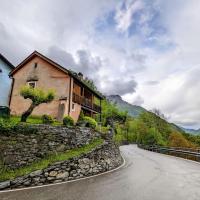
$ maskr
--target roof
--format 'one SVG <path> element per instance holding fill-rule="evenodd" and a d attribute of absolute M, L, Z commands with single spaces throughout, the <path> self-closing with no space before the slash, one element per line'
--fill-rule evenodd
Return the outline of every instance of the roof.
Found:
<path fill-rule="evenodd" d="M 9 75 L 12 76 L 27 63 L 35 57 L 37 56 L 43 59 L 50 64 L 60 70 L 74 78 L 74 79 L 85 87 L 93 93 L 98 97 L 101 99 L 103 99 L 103 98 L 100 94 L 89 87 L 81 80 L 74 74 L 69 70 L 60 65 L 49 58 L 40 53 L 36 51 L 35 51 L 31 54 L 24 60 L 15 68 L 11 71 Z"/>
<path fill-rule="evenodd" d="M 0 53 L 0 59 L 1 59 L 12 69 L 14 69 L 15 68 L 13 64 L 9 61 Z"/>

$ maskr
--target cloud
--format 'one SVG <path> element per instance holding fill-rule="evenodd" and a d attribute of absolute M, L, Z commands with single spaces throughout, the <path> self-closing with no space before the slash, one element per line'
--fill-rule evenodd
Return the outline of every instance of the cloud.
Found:
<path fill-rule="evenodd" d="M 103 82 L 101 86 L 102 86 L 102 90 L 106 93 L 105 94 L 109 95 L 110 94 L 115 94 L 124 95 L 128 93 L 134 93 L 136 90 L 137 83 L 133 80 L 120 79 L 119 78 L 112 80 L 107 79 L 109 80 L 103 79 L 102 83 Z"/>
<path fill-rule="evenodd" d="M 151 86 L 153 86 L 159 84 L 159 81 L 146 81 L 145 84 Z"/>
<path fill-rule="evenodd" d="M 121 32 L 125 32 L 130 27 L 133 22 L 133 16 L 134 14 L 142 9 L 144 5 L 143 6 L 143 1 L 139 0 L 135 0 L 137 1 L 131 1 L 133 2 L 127 1 L 122 3 L 122 4 L 118 9 L 116 13 L 115 18 L 117 25 L 117 30 L 119 30 Z"/>
<path fill-rule="evenodd" d="M 144 104 L 144 99 L 140 96 L 136 96 L 136 97 L 133 101 L 132 103 L 133 105 L 142 106 L 143 102 Z"/>
<path fill-rule="evenodd" d="M 199 24 L 200 16 L 200 1 L 196 0 L 185 1 L 175 0 L 166 1 L 162 0 L 148 1 L 150 0 L 125 0 L 117 2 L 114 0 L 103 0 L 99 1 L 91 0 L 79 0 L 75 1 L 71 0 L 66 1 L 62 0 L 58 2 L 51 0 L 32 0 L 28 1 L 22 0 L 14 4 L 10 1 L 2 1 L 0 9 L 0 52 L 6 56 L 12 63 L 17 64 L 33 51 L 36 50 L 50 57 L 65 67 L 70 68 L 77 72 L 81 71 L 86 76 L 93 79 L 101 92 L 108 94 L 121 94 L 125 100 L 138 105 L 143 105 L 146 109 L 159 108 L 165 115 L 170 116 L 170 121 L 175 122 L 182 125 L 194 127 L 200 126 L 199 102 L 198 93 L 200 86 L 198 81 L 200 64 L 200 49 L 199 42 L 200 28 Z"/>
<path fill-rule="evenodd" d="M 48 55 L 49 57 L 68 69 L 71 69 L 77 72 L 81 72 L 86 76 L 93 79 L 98 87 L 101 91 L 108 95 L 111 94 L 117 94 L 122 95 L 135 92 L 135 91 L 137 84 L 134 80 L 134 79 L 129 80 L 116 78 L 113 78 L 112 73 L 109 77 L 109 74 L 101 74 L 99 70 L 105 67 L 102 63 L 103 63 L 102 59 L 99 57 L 92 56 L 91 53 L 85 50 L 77 50 L 75 56 L 55 46 L 53 46 L 49 48 Z"/>

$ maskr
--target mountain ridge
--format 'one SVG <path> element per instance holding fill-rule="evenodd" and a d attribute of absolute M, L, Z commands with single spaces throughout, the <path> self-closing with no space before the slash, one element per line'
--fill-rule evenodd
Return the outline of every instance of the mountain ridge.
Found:
<path fill-rule="evenodd" d="M 119 95 L 109 95 L 105 97 L 108 98 L 106 99 L 113 103 L 116 104 L 117 107 L 122 111 L 127 111 L 130 116 L 134 117 L 138 117 L 142 112 L 144 112 L 148 111 L 144 108 L 143 107 L 131 104 L 123 100 L 121 96 Z"/>
<path fill-rule="evenodd" d="M 189 129 L 181 127 L 186 133 L 189 133 L 195 135 L 200 135 L 200 129 Z"/>

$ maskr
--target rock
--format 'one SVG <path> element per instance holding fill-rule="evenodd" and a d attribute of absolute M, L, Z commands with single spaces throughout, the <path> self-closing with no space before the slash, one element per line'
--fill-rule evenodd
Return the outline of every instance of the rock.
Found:
<path fill-rule="evenodd" d="M 42 170 L 39 170 L 35 171 L 29 174 L 31 175 L 28 176 L 33 177 L 38 176 L 42 174 L 44 172 Z"/>
<path fill-rule="evenodd" d="M 19 177 L 15 179 L 10 182 L 12 186 L 13 185 L 20 185 L 27 181 L 27 177 L 29 176 L 25 176 L 23 177 Z"/>
<path fill-rule="evenodd" d="M 106 162 L 109 166 L 111 164 L 111 160 L 110 159 L 106 159 Z"/>
<path fill-rule="evenodd" d="M 56 179 L 64 179 L 68 177 L 69 177 L 69 172 L 65 172 L 63 173 L 59 173 L 56 177 Z"/>
<path fill-rule="evenodd" d="M 58 172 L 56 171 L 51 171 L 49 174 L 50 177 L 54 177 L 57 176 Z"/>
<path fill-rule="evenodd" d="M 22 184 L 25 186 L 30 186 L 31 185 L 31 181 L 29 180 L 28 180 Z"/>
<path fill-rule="evenodd" d="M 55 177 L 47 177 L 47 180 L 50 181 L 55 180 Z"/>
<path fill-rule="evenodd" d="M 90 159 L 86 158 L 84 158 L 82 159 L 83 163 L 87 164 L 90 163 Z"/>
<path fill-rule="evenodd" d="M 40 181 L 40 177 L 35 177 L 34 179 L 33 177 L 33 182 L 38 183 Z"/>
<path fill-rule="evenodd" d="M 5 182 L 0 182 L 0 189 L 4 189 L 9 187 L 10 185 L 10 181 L 3 181 Z"/>
<path fill-rule="evenodd" d="M 79 167 L 80 169 L 84 169 L 85 168 L 85 164 L 80 164 Z"/>
<path fill-rule="evenodd" d="M 61 144 L 63 145 L 61 145 L 55 149 L 57 150 L 55 151 L 62 152 L 65 150 L 65 145 Z"/>
<path fill-rule="evenodd" d="M 46 177 L 48 177 L 48 172 L 45 172 L 44 175 Z"/>

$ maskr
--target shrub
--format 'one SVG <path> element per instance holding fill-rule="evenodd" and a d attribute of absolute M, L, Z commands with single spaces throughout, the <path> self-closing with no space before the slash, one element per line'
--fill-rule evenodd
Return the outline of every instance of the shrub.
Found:
<path fill-rule="evenodd" d="M 53 118 L 49 115 L 43 115 L 42 118 L 42 122 L 45 124 L 52 124 L 54 122 Z"/>
<path fill-rule="evenodd" d="M 65 116 L 63 119 L 63 125 L 68 126 L 73 126 L 74 124 L 74 120 L 69 116 Z"/>
<path fill-rule="evenodd" d="M 87 124 L 85 125 L 86 127 L 95 128 L 97 126 L 97 122 L 95 121 L 96 120 L 90 117 L 85 116 L 83 119 L 83 121 Z"/>
<path fill-rule="evenodd" d="M 0 119 L 0 133 L 7 134 L 8 134 L 13 131 L 16 125 L 16 123 L 12 122 L 12 121 L 1 118 Z"/>

